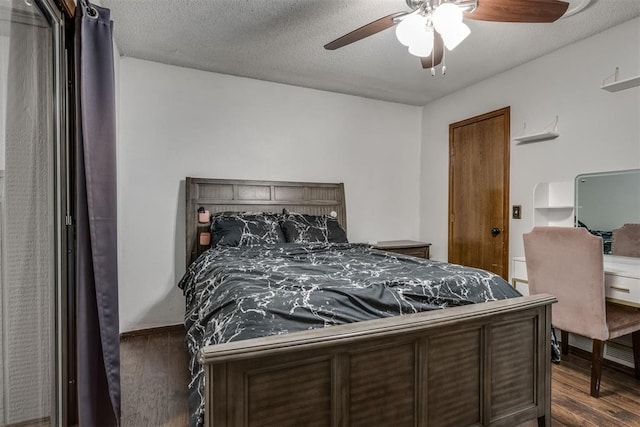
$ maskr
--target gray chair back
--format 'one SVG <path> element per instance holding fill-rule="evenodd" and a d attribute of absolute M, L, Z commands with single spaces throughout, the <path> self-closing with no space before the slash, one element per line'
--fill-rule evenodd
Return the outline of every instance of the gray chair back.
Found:
<path fill-rule="evenodd" d="M 634 257 L 640 257 L 640 224 L 624 224 L 622 227 L 613 231 L 611 254 L 616 255 Z"/>

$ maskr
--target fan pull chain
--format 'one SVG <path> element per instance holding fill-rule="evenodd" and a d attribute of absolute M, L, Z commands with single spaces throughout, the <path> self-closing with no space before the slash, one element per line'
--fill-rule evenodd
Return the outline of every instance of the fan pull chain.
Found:
<path fill-rule="evenodd" d="M 435 72 L 435 46 L 435 36 L 433 42 L 433 47 L 431 55 L 432 63 L 431 72 L 431 76 L 434 77 L 436 73 Z"/>
<path fill-rule="evenodd" d="M 443 45 L 443 49 L 442 66 L 442 75 L 445 75 L 446 73 L 446 49 Z"/>

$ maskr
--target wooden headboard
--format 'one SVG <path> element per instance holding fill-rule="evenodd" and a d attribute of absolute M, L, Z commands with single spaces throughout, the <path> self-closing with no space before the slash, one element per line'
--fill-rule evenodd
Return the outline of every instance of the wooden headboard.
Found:
<path fill-rule="evenodd" d="M 270 212 L 281 213 L 284 207 L 290 211 L 304 214 L 317 215 L 329 214 L 334 210 L 337 214 L 337 219 L 346 232 L 347 228 L 344 187 L 343 183 L 319 183 L 297 182 L 259 181 L 198 178 L 186 177 L 186 261 L 188 266 L 196 259 L 205 248 L 199 245 L 198 236 L 200 232 L 207 232 L 209 228 L 209 223 L 202 224 L 198 222 L 198 208 L 203 207 L 212 213 L 223 212 Z"/>

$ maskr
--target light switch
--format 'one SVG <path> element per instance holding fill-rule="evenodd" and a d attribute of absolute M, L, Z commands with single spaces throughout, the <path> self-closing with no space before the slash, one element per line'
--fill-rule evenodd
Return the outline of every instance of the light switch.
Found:
<path fill-rule="evenodd" d="M 522 207 L 521 205 L 513 205 L 512 208 L 512 218 L 515 219 L 521 219 L 521 215 Z"/>

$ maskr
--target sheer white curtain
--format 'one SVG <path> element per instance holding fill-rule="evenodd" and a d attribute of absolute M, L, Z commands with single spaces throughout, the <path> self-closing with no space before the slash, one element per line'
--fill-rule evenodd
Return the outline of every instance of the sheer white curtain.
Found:
<path fill-rule="evenodd" d="M 0 169 L 2 173 L 0 180 L 0 338 L 0 425 L 37 421 L 44 426 L 51 422 L 53 404 L 54 358 L 53 322 L 55 282 L 54 173 L 55 138 L 54 134 L 53 59 L 53 38 L 50 25 L 33 2 L 21 0 L 0 0 Z"/>

